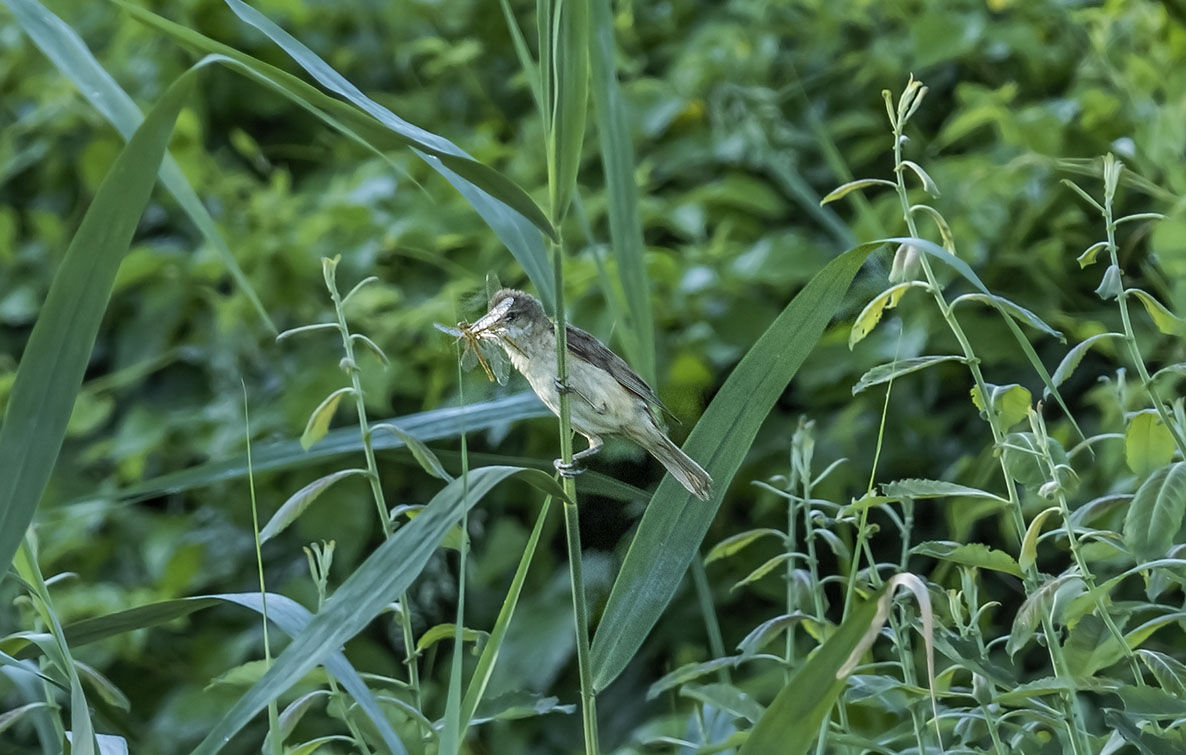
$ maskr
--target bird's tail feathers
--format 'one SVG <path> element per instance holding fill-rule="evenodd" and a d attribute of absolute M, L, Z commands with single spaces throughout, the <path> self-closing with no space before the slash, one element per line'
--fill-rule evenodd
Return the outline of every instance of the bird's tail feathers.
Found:
<path fill-rule="evenodd" d="M 711 494 L 712 478 L 700 465 L 677 446 L 661 431 L 656 428 L 654 432 L 650 433 L 642 445 L 690 492 L 701 500 L 708 500 Z"/>

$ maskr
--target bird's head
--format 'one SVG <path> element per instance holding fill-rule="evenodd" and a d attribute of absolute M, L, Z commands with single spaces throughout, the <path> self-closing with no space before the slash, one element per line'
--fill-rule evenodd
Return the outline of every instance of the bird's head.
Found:
<path fill-rule="evenodd" d="M 538 299 L 530 294 L 514 289 L 500 289 L 490 299 L 488 313 L 472 325 L 473 330 L 507 338 L 513 342 L 518 342 L 531 339 L 543 330 L 549 330 L 553 327 Z"/>

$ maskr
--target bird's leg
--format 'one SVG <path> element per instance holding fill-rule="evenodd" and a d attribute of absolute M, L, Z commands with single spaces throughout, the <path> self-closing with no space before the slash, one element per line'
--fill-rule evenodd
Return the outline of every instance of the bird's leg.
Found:
<path fill-rule="evenodd" d="M 577 453 L 573 455 L 571 464 L 564 464 L 562 459 L 554 459 L 554 466 L 561 476 L 572 478 L 584 471 L 584 468 L 581 460 L 594 455 L 602 449 L 603 445 L 603 441 L 597 436 L 586 436 L 589 441 L 589 447 L 583 451 Z"/>

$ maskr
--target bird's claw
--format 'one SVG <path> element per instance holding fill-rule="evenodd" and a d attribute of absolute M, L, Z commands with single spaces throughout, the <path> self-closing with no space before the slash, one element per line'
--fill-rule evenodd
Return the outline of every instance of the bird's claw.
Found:
<path fill-rule="evenodd" d="M 585 471 L 582 465 L 576 462 L 569 464 L 565 464 L 562 459 L 556 458 L 553 462 L 555 469 L 562 477 L 569 478 L 573 478 Z"/>
<path fill-rule="evenodd" d="M 553 380 L 554 386 L 559 395 L 571 394 L 575 390 L 566 383 L 562 381 L 557 376 Z"/>

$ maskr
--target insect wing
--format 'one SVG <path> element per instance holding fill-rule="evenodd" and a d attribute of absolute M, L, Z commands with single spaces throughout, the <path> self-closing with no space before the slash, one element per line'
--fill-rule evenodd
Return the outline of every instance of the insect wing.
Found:
<path fill-rule="evenodd" d="M 509 362 L 503 350 L 496 342 L 489 340 L 481 340 L 481 346 L 482 354 L 489 368 L 489 372 L 493 373 L 493 378 L 501 385 L 506 385 L 509 377 Z"/>
<path fill-rule="evenodd" d="M 433 323 L 434 327 L 441 332 L 454 337 L 461 337 L 464 335 L 462 331 L 454 327 L 446 326 L 439 323 Z"/>

